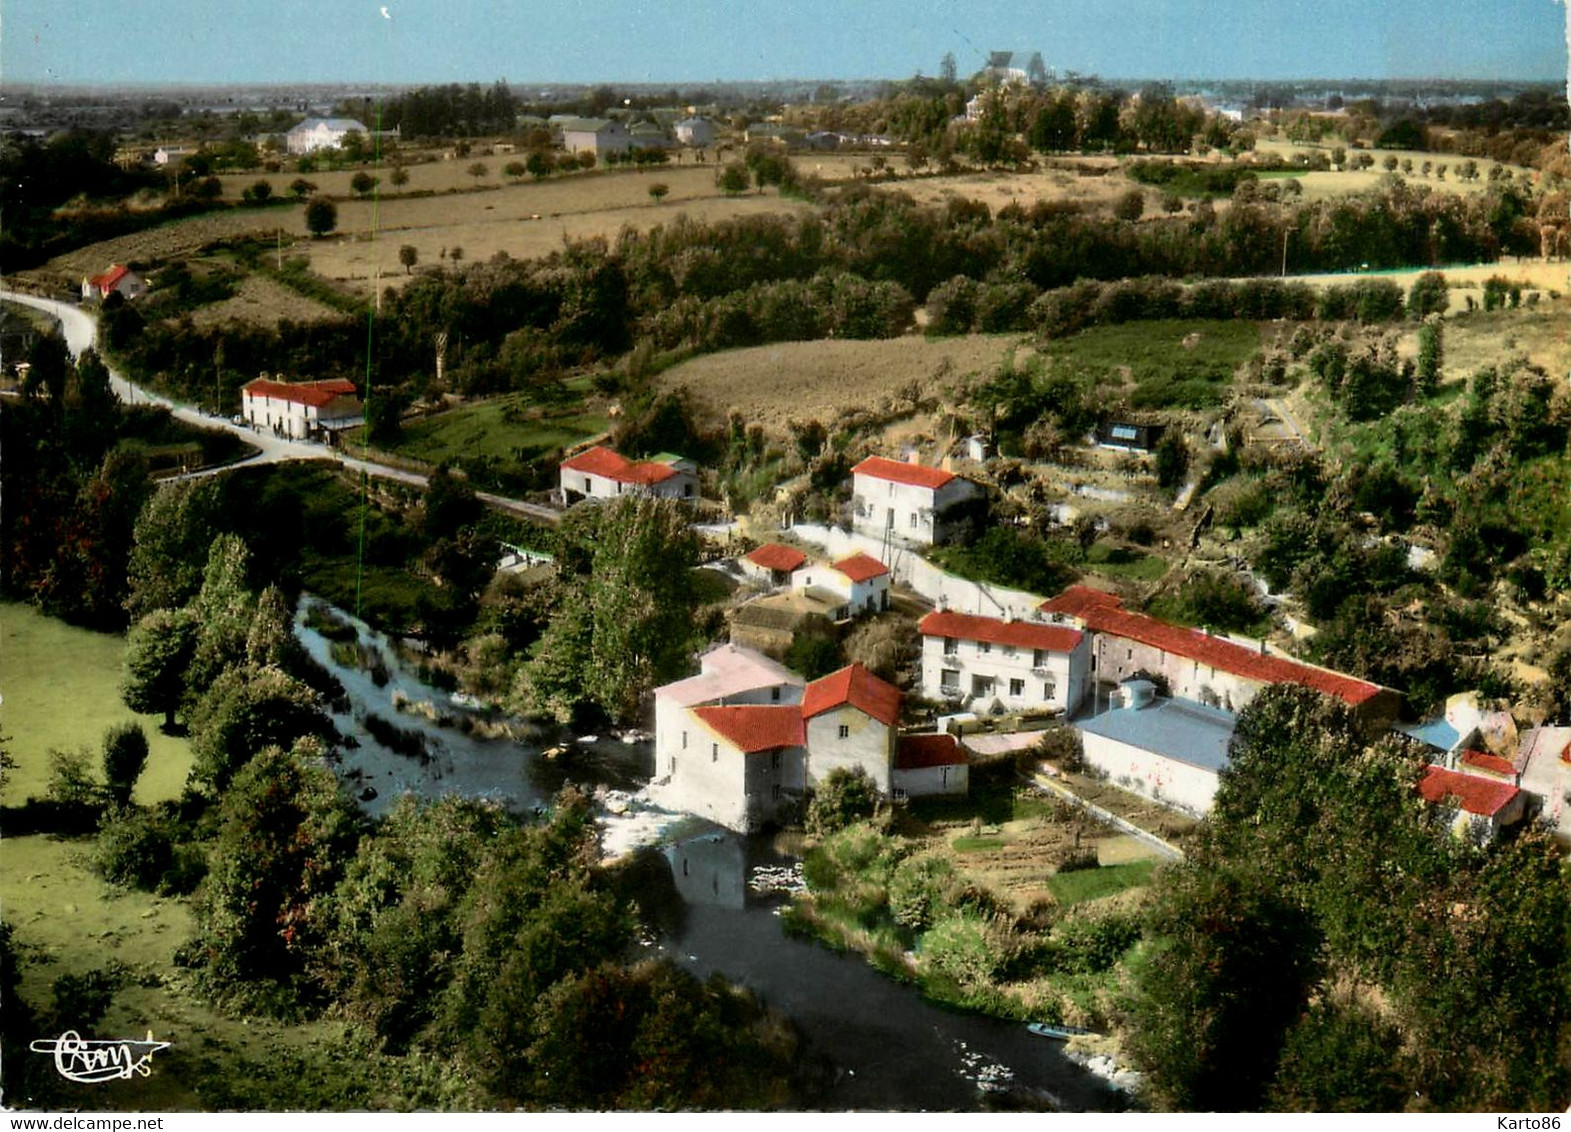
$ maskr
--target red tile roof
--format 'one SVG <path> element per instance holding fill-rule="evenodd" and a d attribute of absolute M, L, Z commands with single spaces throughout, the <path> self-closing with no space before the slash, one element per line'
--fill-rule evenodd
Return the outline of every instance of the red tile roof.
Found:
<path fill-rule="evenodd" d="M 1494 780 L 1452 771 L 1436 765 L 1426 767 L 1424 776 L 1419 785 L 1420 794 L 1426 801 L 1438 805 L 1453 797 L 1465 812 L 1490 818 L 1499 813 L 1516 798 L 1520 791 L 1516 786 Z"/>
<path fill-rule="evenodd" d="M 263 397 L 308 405 L 312 407 L 321 408 L 337 398 L 357 395 L 357 389 L 353 382 L 346 379 L 333 379 L 311 382 L 281 382 L 261 377 L 243 385 L 242 391 L 256 397 Z"/>
<path fill-rule="evenodd" d="M 945 733 L 922 734 L 901 736 L 898 741 L 895 768 L 902 770 L 910 770 L 949 765 L 965 764 L 967 760 L 965 753 L 953 736 Z"/>
<path fill-rule="evenodd" d="M 777 543 L 768 543 L 750 552 L 746 557 L 749 561 L 762 568 L 787 573 L 792 572 L 802 566 L 808 560 L 802 551 Z"/>
<path fill-rule="evenodd" d="M 1027 621 L 1006 621 L 997 618 L 944 611 L 938 611 L 925 615 L 918 624 L 919 631 L 926 636 L 953 638 L 986 642 L 1063 653 L 1072 652 L 1084 638 L 1081 631 L 1063 626 Z"/>
<path fill-rule="evenodd" d="M 749 753 L 802 745 L 804 741 L 804 721 L 799 707 L 778 705 L 699 706 L 689 710 L 716 733 L 744 753 Z"/>
<path fill-rule="evenodd" d="M 100 275 L 90 277 L 89 284 L 102 292 L 106 292 L 110 290 L 129 273 L 129 268 L 123 265 L 113 265 L 108 271 Z"/>
<path fill-rule="evenodd" d="M 864 475 L 883 480 L 936 490 L 956 478 L 953 474 L 938 468 L 924 466 L 873 456 L 865 459 L 852 468 L 852 473 Z"/>
<path fill-rule="evenodd" d="M 1038 607 L 1044 611 L 1064 614 L 1078 619 L 1090 630 L 1139 642 L 1244 678 L 1268 684 L 1289 683 L 1307 687 L 1355 706 L 1367 702 L 1382 691 L 1378 685 L 1286 658 L 1268 654 L 1198 630 L 1173 625 L 1142 614 L 1124 611 L 1118 597 L 1076 585 Z"/>
<path fill-rule="evenodd" d="M 804 692 L 800 713 L 804 720 L 845 704 L 849 704 L 888 726 L 894 726 L 898 719 L 902 695 L 897 688 L 874 675 L 861 664 L 856 663 L 808 684 Z"/>
<path fill-rule="evenodd" d="M 833 568 L 854 583 L 859 583 L 889 573 L 888 569 L 882 562 L 862 552 L 857 553 L 833 564 Z"/>
<path fill-rule="evenodd" d="M 1517 773 L 1515 765 L 1507 759 L 1474 749 L 1467 749 L 1462 752 L 1461 762 L 1467 766 L 1484 771 L 1507 776 L 1513 776 Z"/>
<path fill-rule="evenodd" d="M 676 469 L 669 465 L 652 461 L 634 462 L 603 446 L 595 446 L 562 462 L 560 468 L 597 475 L 619 482 L 648 486 L 671 478 L 678 474 Z"/>

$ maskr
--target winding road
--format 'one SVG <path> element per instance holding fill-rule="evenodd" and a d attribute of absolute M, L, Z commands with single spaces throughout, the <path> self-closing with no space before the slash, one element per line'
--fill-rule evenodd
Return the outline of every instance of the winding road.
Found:
<path fill-rule="evenodd" d="M 138 387 L 110 366 L 111 385 L 117 395 L 128 404 L 152 404 L 167 407 L 175 418 L 193 426 L 228 431 L 260 451 L 246 463 L 268 463 L 295 460 L 330 460 L 353 472 L 425 487 L 429 478 L 423 474 L 346 456 L 320 443 L 278 437 L 207 413 Z M 97 321 L 89 312 L 76 305 L 0 289 L 0 298 L 43 311 L 59 319 L 67 346 L 74 358 L 97 343 Z M 548 507 L 490 493 L 476 492 L 477 498 L 487 504 L 536 521 L 554 525 L 560 518 L 560 513 Z M 220 468 L 194 473 L 200 475 L 226 470 Z"/>

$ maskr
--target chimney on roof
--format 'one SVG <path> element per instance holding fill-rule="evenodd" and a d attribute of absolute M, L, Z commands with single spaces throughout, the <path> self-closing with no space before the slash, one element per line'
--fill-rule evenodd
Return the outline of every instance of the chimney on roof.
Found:
<path fill-rule="evenodd" d="M 912 465 L 921 466 L 920 452 L 914 447 L 906 449 L 905 458 L 907 463 Z"/>

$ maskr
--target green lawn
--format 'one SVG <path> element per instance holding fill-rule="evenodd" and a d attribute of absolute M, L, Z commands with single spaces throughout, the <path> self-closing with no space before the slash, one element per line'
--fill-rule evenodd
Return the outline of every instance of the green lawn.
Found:
<path fill-rule="evenodd" d="M 1139 581 L 1157 581 L 1166 574 L 1168 562 L 1160 556 L 1097 542 L 1086 555 L 1085 565 L 1089 571 L 1110 578 Z"/>
<path fill-rule="evenodd" d="M 1056 874 L 1047 881 L 1049 890 L 1061 904 L 1072 904 L 1108 896 L 1127 889 L 1148 884 L 1156 862 L 1145 860 Z"/>
<path fill-rule="evenodd" d="M 113 724 L 140 719 L 151 745 L 148 765 L 137 786 L 134 800 L 146 804 L 179 796 L 190 767 L 188 743 L 160 733 L 161 716 L 138 716 L 124 706 L 119 693 L 125 638 L 72 627 L 21 604 L 0 603 L 0 730 L 9 738 L 6 746 L 18 764 L 5 790 L 4 804 L 21 805 L 29 795 L 42 795 L 48 780 L 48 751 L 53 748 L 91 747 L 96 768 L 103 733 Z"/>

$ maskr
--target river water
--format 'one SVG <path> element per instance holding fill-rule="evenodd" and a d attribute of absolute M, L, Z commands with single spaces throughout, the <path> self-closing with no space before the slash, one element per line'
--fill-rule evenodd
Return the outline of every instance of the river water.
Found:
<path fill-rule="evenodd" d="M 344 752 L 338 771 L 355 793 L 376 792 L 361 803 L 372 814 L 384 813 L 405 790 L 430 798 L 453 792 L 490 799 L 524 814 L 545 803 L 568 780 L 591 790 L 618 814 L 606 813 L 607 837 L 625 849 L 642 842 L 626 866 L 641 906 L 653 925 L 647 948 L 704 977 L 717 972 L 747 986 L 796 1022 L 813 1053 L 832 1065 L 803 1100 L 811 1107 L 828 1110 L 977 1111 L 1021 1106 L 1092 1110 L 1122 1107 L 1116 1094 L 1064 1055 L 1060 1044 L 1030 1035 L 1021 1024 L 950 1012 L 926 1002 L 914 988 L 876 972 L 859 956 L 842 954 L 784 933 L 778 913 L 790 896 L 767 883 L 798 875 L 796 859 L 778 852 L 769 837 L 741 837 L 703 822 L 646 806 L 637 795 L 652 773 L 651 745 L 604 737 L 577 744 L 571 757 L 547 759 L 538 746 L 472 736 L 395 708 L 395 694 L 459 718 L 466 712 L 444 693 L 419 681 L 418 667 L 400 658 L 389 641 L 336 609 L 332 615 L 355 626 L 362 645 L 381 654 L 386 679 L 335 661 L 330 641 L 304 623 L 303 606 L 295 630 L 308 651 L 343 683 L 349 710 L 334 713 L 335 726 L 360 745 Z M 399 754 L 376 741 L 363 723 L 368 711 L 424 738 L 426 759 Z"/>

